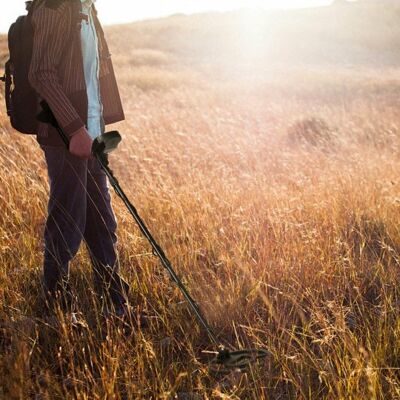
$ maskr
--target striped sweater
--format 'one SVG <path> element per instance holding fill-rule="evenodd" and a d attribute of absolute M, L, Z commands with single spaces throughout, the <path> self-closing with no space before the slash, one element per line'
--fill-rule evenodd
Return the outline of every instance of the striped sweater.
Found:
<path fill-rule="evenodd" d="M 34 31 L 32 59 L 29 74 L 29 82 L 42 99 L 46 100 L 53 112 L 59 124 L 67 136 L 71 136 L 77 131 L 87 124 L 88 104 L 83 64 L 80 33 L 81 19 L 80 9 L 82 1 L 76 0 L 53 1 L 49 0 L 37 0 L 34 4 L 32 23 Z M 103 107 L 103 116 L 105 124 L 110 124 L 125 119 L 109 52 L 102 28 L 95 12 L 95 23 L 99 44 L 100 69 L 99 73 L 100 91 Z M 40 144 L 47 145 L 64 145 L 56 130 L 47 124 L 40 123 L 38 128 L 37 139 Z"/>

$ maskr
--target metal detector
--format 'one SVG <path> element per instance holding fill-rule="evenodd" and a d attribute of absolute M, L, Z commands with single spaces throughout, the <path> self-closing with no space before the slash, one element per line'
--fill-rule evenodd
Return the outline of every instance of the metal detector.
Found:
<path fill-rule="evenodd" d="M 217 347 L 216 356 L 212 362 L 225 368 L 243 370 L 253 362 L 263 359 L 269 355 L 269 351 L 262 349 L 244 349 L 236 351 L 230 350 L 220 343 L 206 319 L 203 315 L 197 303 L 191 296 L 179 277 L 175 272 L 171 263 L 160 246 L 153 237 L 149 230 L 133 205 L 125 194 L 109 166 L 108 155 L 117 148 L 122 139 L 118 131 L 112 131 L 103 134 L 94 140 L 92 147 L 92 154 L 99 162 L 103 170 L 107 176 L 116 193 L 122 200 L 138 226 L 141 232 L 146 238 L 150 244 L 155 255 L 157 255 L 163 265 L 179 289 L 186 300 L 200 325 L 204 328 L 213 344 Z M 70 146 L 68 138 L 59 126 L 47 103 L 41 102 L 43 110 L 38 117 L 38 121 L 50 123 L 56 128 L 66 146 Z"/>

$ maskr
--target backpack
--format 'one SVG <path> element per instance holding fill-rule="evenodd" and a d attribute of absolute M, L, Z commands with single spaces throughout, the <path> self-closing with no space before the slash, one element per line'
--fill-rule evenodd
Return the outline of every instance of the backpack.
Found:
<path fill-rule="evenodd" d="M 28 14 L 20 17 L 11 25 L 8 34 L 9 59 L 5 65 L 5 73 L 1 79 L 5 84 L 5 98 L 7 111 L 12 127 L 18 131 L 25 134 L 36 134 L 38 129 L 38 124 L 37 115 L 40 110 L 39 103 L 39 97 L 35 90 L 31 87 L 28 77 L 32 57 L 33 41 L 33 37 L 32 14 L 37 0 L 26 1 Z M 64 0 L 46 0 L 46 6 L 53 8 L 57 8 Z"/>
<path fill-rule="evenodd" d="M 38 95 L 29 83 L 28 76 L 32 56 L 33 40 L 33 28 L 31 20 L 32 8 L 33 8 L 31 3 L 27 15 L 21 16 L 11 25 L 8 34 L 9 59 L 5 65 L 5 75 L 1 79 L 5 84 L 5 98 L 7 111 L 12 127 L 18 131 L 25 134 L 36 134 L 38 123 L 36 117 L 38 110 Z"/>

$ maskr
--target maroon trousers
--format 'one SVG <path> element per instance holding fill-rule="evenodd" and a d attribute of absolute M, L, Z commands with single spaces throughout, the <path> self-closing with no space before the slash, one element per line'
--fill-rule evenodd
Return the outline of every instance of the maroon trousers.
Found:
<path fill-rule="evenodd" d="M 42 146 L 47 164 L 50 186 L 50 196 L 48 206 L 48 215 L 45 227 L 44 276 L 44 288 L 47 295 L 54 297 L 57 293 L 61 293 L 68 306 L 71 300 L 70 290 L 68 284 L 69 262 L 76 254 L 82 241 L 85 241 L 92 261 L 95 289 L 100 297 L 110 304 L 108 300 L 116 307 L 124 306 L 129 286 L 120 276 L 115 246 L 117 241 L 116 230 L 117 226 L 111 203 L 106 175 L 101 169 L 99 162 L 95 159 L 84 160 L 72 155 L 66 148 L 57 146 Z"/>

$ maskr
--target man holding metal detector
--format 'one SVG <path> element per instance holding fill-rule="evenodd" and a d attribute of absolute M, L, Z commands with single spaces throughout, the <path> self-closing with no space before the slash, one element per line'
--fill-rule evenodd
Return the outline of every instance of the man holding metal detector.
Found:
<path fill-rule="evenodd" d="M 50 184 L 50 197 L 48 205 L 48 215 L 45 228 L 44 287 L 49 301 L 60 300 L 63 307 L 73 312 L 73 297 L 68 283 L 69 263 L 79 249 L 82 239 L 86 242 L 92 263 L 96 290 L 102 301 L 103 314 L 107 317 L 113 315 L 124 319 L 128 312 L 126 300 L 128 285 L 120 276 L 115 246 L 117 241 L 116 230 L 117 226 L 111 204 L 106 175 L 102 170 L 98 160 L 91 155 L 92 141 L 104 132 L 105 125 L 123 120 L 124 115 L 107 44 L 92 0 L 34 0 L 30 10 L 33 33 L 32 55 L 29 73 L 29 83 L 52 112 L 58 125 L 66 137 L 64 141 L 55 127 L 45 122 L 39 123 L 37 138 L 45 154 Z"/>
<path fill-rule="evenodd" d="M 96 289 L 102 301 L 103 315 L 108 319 L 114 316 L 126 323 L 131 315 L 127 301 L 128 284 L 119 275 L 116 251 L 116 222 L 110 201 L 107 179 L 122 200 L 156 255 L 186 300 L 194 316 L 216 348 L 214 362 L 228 368 L 246 368 L 252 362 L 265 358 L 269 353 L 262 349 L 243 349 L 235 352 L 229 344 L 221 343 L 195 301 L 175 271 L 171 263 L 123 191 L 108 164 L 107 155 L 116 148 L 122 138 L 117 131 L 104 133 L 105 125 L 123 120 L 124 116 L 107 44 L 93 4 L 93 0 L 35 0 L 27 4 L 29 16 L 19 18 L 11 27 L 9 33 L 10 60 L 6 63 L 5 74 L 1 79 L 5 82 L 7 111 L 13 127 L 22 133 L 35 134 L 44 152 L 50 181 L 50 196 L 45 230 L 44 285 L 48 303 L 59 305 L 68 311 L 73 323 L 77 322 L 73 307 L 74 301 L 68 282 L 69 263 L 78 251 L 81 241 L 85 239 L 92 262 Z M 38 115 L 35 109 L 39 99 L 42 110 Z"/>

